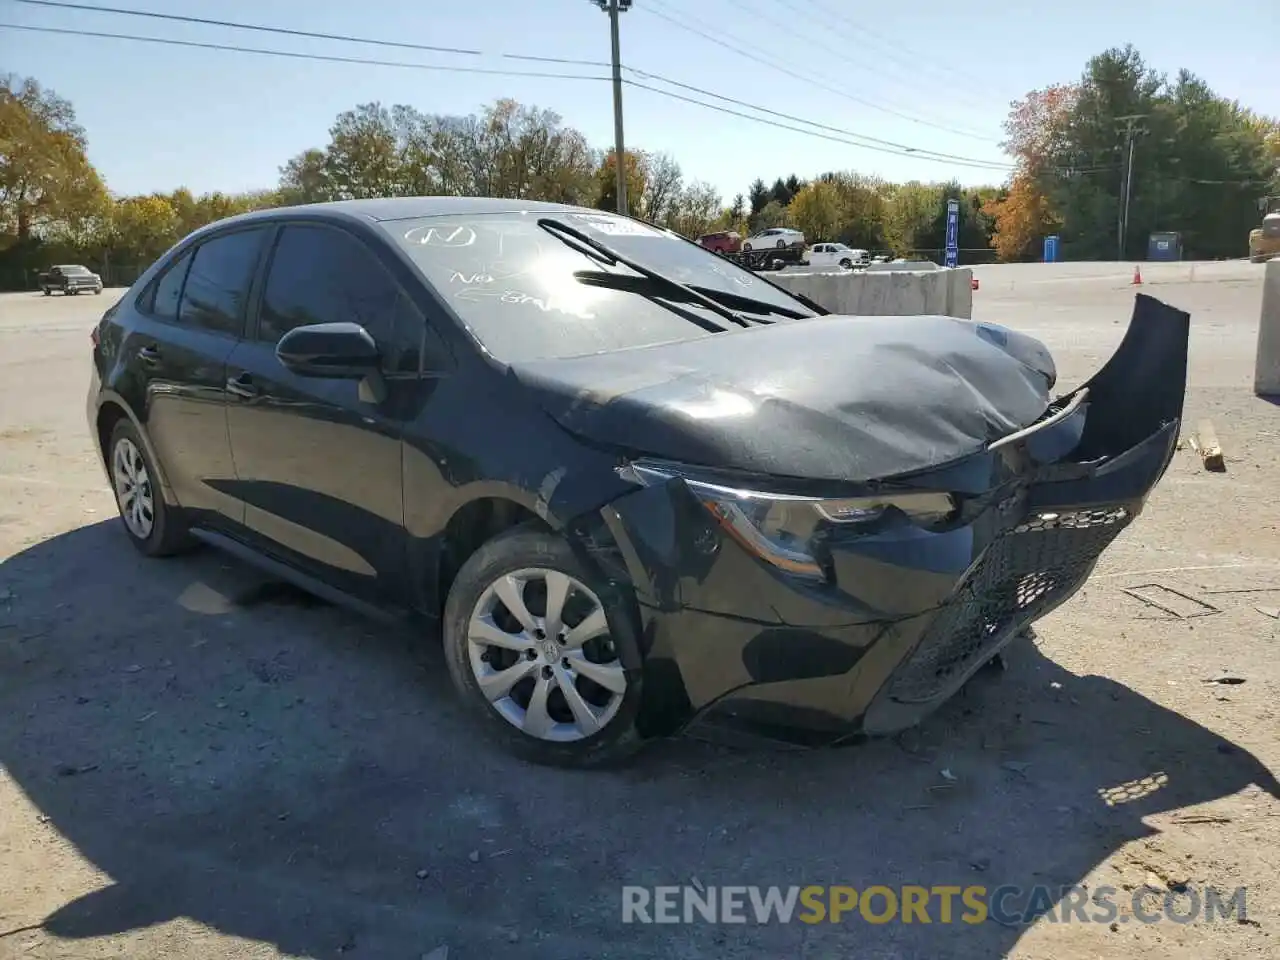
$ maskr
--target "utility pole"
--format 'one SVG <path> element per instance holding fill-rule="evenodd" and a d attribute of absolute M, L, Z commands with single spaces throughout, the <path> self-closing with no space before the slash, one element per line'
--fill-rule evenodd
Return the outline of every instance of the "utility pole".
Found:
<path fill-rule="evenodd" d="M 628 213 L 622 96 L 622 82 L 620 56 L 619 14 L 630 9 L 632 0 L 590 0 L 609 15 L 611 36 L 615 147 L 615 188 L 618 212 L 624 215 Z"/>
<path fill-rule="evenodd" d="M 1117 117 L 1116 121 L 1125 123 L 1125 132 L 1127 157 L 1123 191 L 1119 214 L 1118 231 L 1118 260 L 1124 260 L 1126 247 L 1129 219 L 1129 211 L 1132 183 L 1134 148 L 1136 134 L 1142 132 L 1135 128 L 1135 124 L 1146 116 L 1137 114 Z"/>

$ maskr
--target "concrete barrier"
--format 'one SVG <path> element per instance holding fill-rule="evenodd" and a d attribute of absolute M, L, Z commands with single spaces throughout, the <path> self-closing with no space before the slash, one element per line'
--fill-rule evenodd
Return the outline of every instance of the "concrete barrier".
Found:
<path fill-rule="evenodd" d="M 1255 365 L 1254 391 L 1257 396 L 1269 396 L 1280 395 L 1280 258 L 1274 258 L 1266 263 L 1260 320 Z"/>
<path fill-rule="evenodd" d="M 925 271 L 893 270 L 881 272 L 846 271 L 830 272 L 787 272 L 765 275 L 780 286 L 808 297 L 828 310 L 839 314 L 868 316 L 903 315 L 943 315 L 968 319 L 972 317 L 972 271 L 966 268 Z"/>

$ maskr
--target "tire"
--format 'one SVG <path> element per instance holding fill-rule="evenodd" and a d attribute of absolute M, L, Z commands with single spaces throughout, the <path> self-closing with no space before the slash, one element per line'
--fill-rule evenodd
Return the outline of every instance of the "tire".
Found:
<path fill-rule="evenodd" d="M 615 764 L 632 755 L 643 744 L 635 725 L 641 697 L 638 647 L 629 617 L 619 606 L 617 591 L 580 560 L 563 538 L 543 530 L 520 526 L 491 539 L 464 563 L 449 592 L 443 619 L 444 653 L 454 685 L 489 736 L 517 757 L 541 765 L 584 768 Z M 545 625 L 547 579 L 560 583 L 572 582 L 563 620 L 576 626 L 586 623 L 584 610 L 592 609 L 591 621 L 600 625 L 584 646 L 557 647 L 556 638 L 527 633 L 497 595 L 501 585 L 515 586 L 516 594 L 504 590 L 540 628 Z M 569 708 L 562 684 L 567 679 L 581 706 L 587 706 L 593 731 L 585 731 Z M 500 646 L 476 643 L 469 627 L 475 617 L 488 624 L 488 632 L 473 634 L 477 638 L 501 636 Z M 480 675 L 488 679 L 516 670 L 494 685 L 493 699 L 482 690 Z M 589 664 L 593 674 L 617 686 L 612 690 L 593 682 L 580 665 Z M 533 708 L 535 693 L 547 690 L 542 713 Z M 524 725 L 541 726 L 541 734 L 525 731 Z M 566 663 L 578 664 L 572 673 L 564 668 Z"/>
<path fill-rule="evenodd" d="M 745 243 L 742 248 L 743 252 L 749 252 L 753 249 L 751 243 Z"/>
<path fill-rule="evenodd" d="M 46 287 L 41 288 L 43 296 L 51 296 L 52 292 L 50 288 Z"/>
<path fill-rule="evenodd" d="M 94 293 L 96 295 L 101 295 L 103 291 L 103 287 L 97 287 L 99 288 L 95 288 Z"/>
<path fill-rule="evenodd" d="M 776 244 L 776 249 L 784 249 L 787 245 L 786 240 L 779 240 Z"/>
<path fill-rule="evenodd" d="M 191 545 L 188 528 L 178 511 L 166 504 L 155 479 L 157 471 L 137 430 L 128 417 L 122 417 L 115 425 L 108 443 L 107 458 L 108 472 L 116 499 L 122 526 L 131 543 L 143 554 L 150 557 L 168 556 L 181 552 Z M 126 489 L 138 489 L 135 495 L 148 497 L 151 517 L 150 524 L 146 525 L 146 499 L 136 515 L 131 509 L 134 500 L 126 498 Z M 128 479 L 125 464 L 131 462 L 135 472 L 133 481 Z M 145 472 L 139 483 L 137 471 L 140 465 Z"/>
<path fill-rule="evenodd" d="M 852 262 L 849 258 L 845 258 L 839 261 L 840 266 L 846 269 L 852 269 L 853 265 Z"/>

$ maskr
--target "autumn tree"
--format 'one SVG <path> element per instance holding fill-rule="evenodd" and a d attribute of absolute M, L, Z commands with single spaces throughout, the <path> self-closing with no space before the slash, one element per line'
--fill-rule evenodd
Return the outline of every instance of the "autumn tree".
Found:
<path fill-rule="evenodd" d="M 625 175 L 627 195 L 627 212 L 633 216 L 641 216 L 647 185 L 645 156 L 637 151 L 627 150 L 625 156 Z M 597 194 L 595 206 L 600 209 L 613 211 L 617 210 L 616 167 L 616 152 L 611 150 L 601 160 L 595 175 Z"/>
<path fill-rule="evenodd" d="M 1006 121 L 1004 149 L 1015 159 L 1015 170 L 1003 196 L 989 197 L 980 208 L 980 213 L 995 225 L 990 242 L 1002 261 L 1029 259 L 1033 255 L 1037 244 L 1049 231 L 1061 225 L 1049 196 L 1059 169 L 1057 165 L 1068 148 L 1070 119 L 1080 94 L 1079 86 L 1060 84 L 1031 92 L 1014 104 Z"/>
<path fill-rule="evenodd" d="M 819 180 L 805 186 L 794 196 L 789 205 L 790 218 L 795 227 L 804 233 L 809 242 L 829 240 L 836 236 L 845 220 L 845 213 L 840 190 L 835 183 L 829 180 Z"/>
<path fill-rule="evenodd" d="M 15 235 L 20 244 L 25 243 L 38 231 L 62 224 L 72 226 L 101 213 L 107 197 L 104 187 L 86 155 L 86 139 L 70 103 L 32 79 L 9 74 L 0 82 L 0 228 Z"/>

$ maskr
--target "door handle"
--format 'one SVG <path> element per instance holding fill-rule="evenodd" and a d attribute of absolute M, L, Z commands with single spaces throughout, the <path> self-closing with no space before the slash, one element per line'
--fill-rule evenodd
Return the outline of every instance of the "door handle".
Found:
<path fill-rule="evenodd" d="M 142 347 L 138 350 L 137 355 L 138 359 L 144 363 L 151 365 L 159 363 L 161 359 L 161 354 L 158 348 L 153 344 Z"/>
<path fill-rule="evenodd" d="M 260 389 L 253 381 L 252 374 L 244 372 L 233 378 L 229 378 L 226 382 L 226 391 L 235 396 L 246 399 L 251 399 L 260 395 Z"/>

